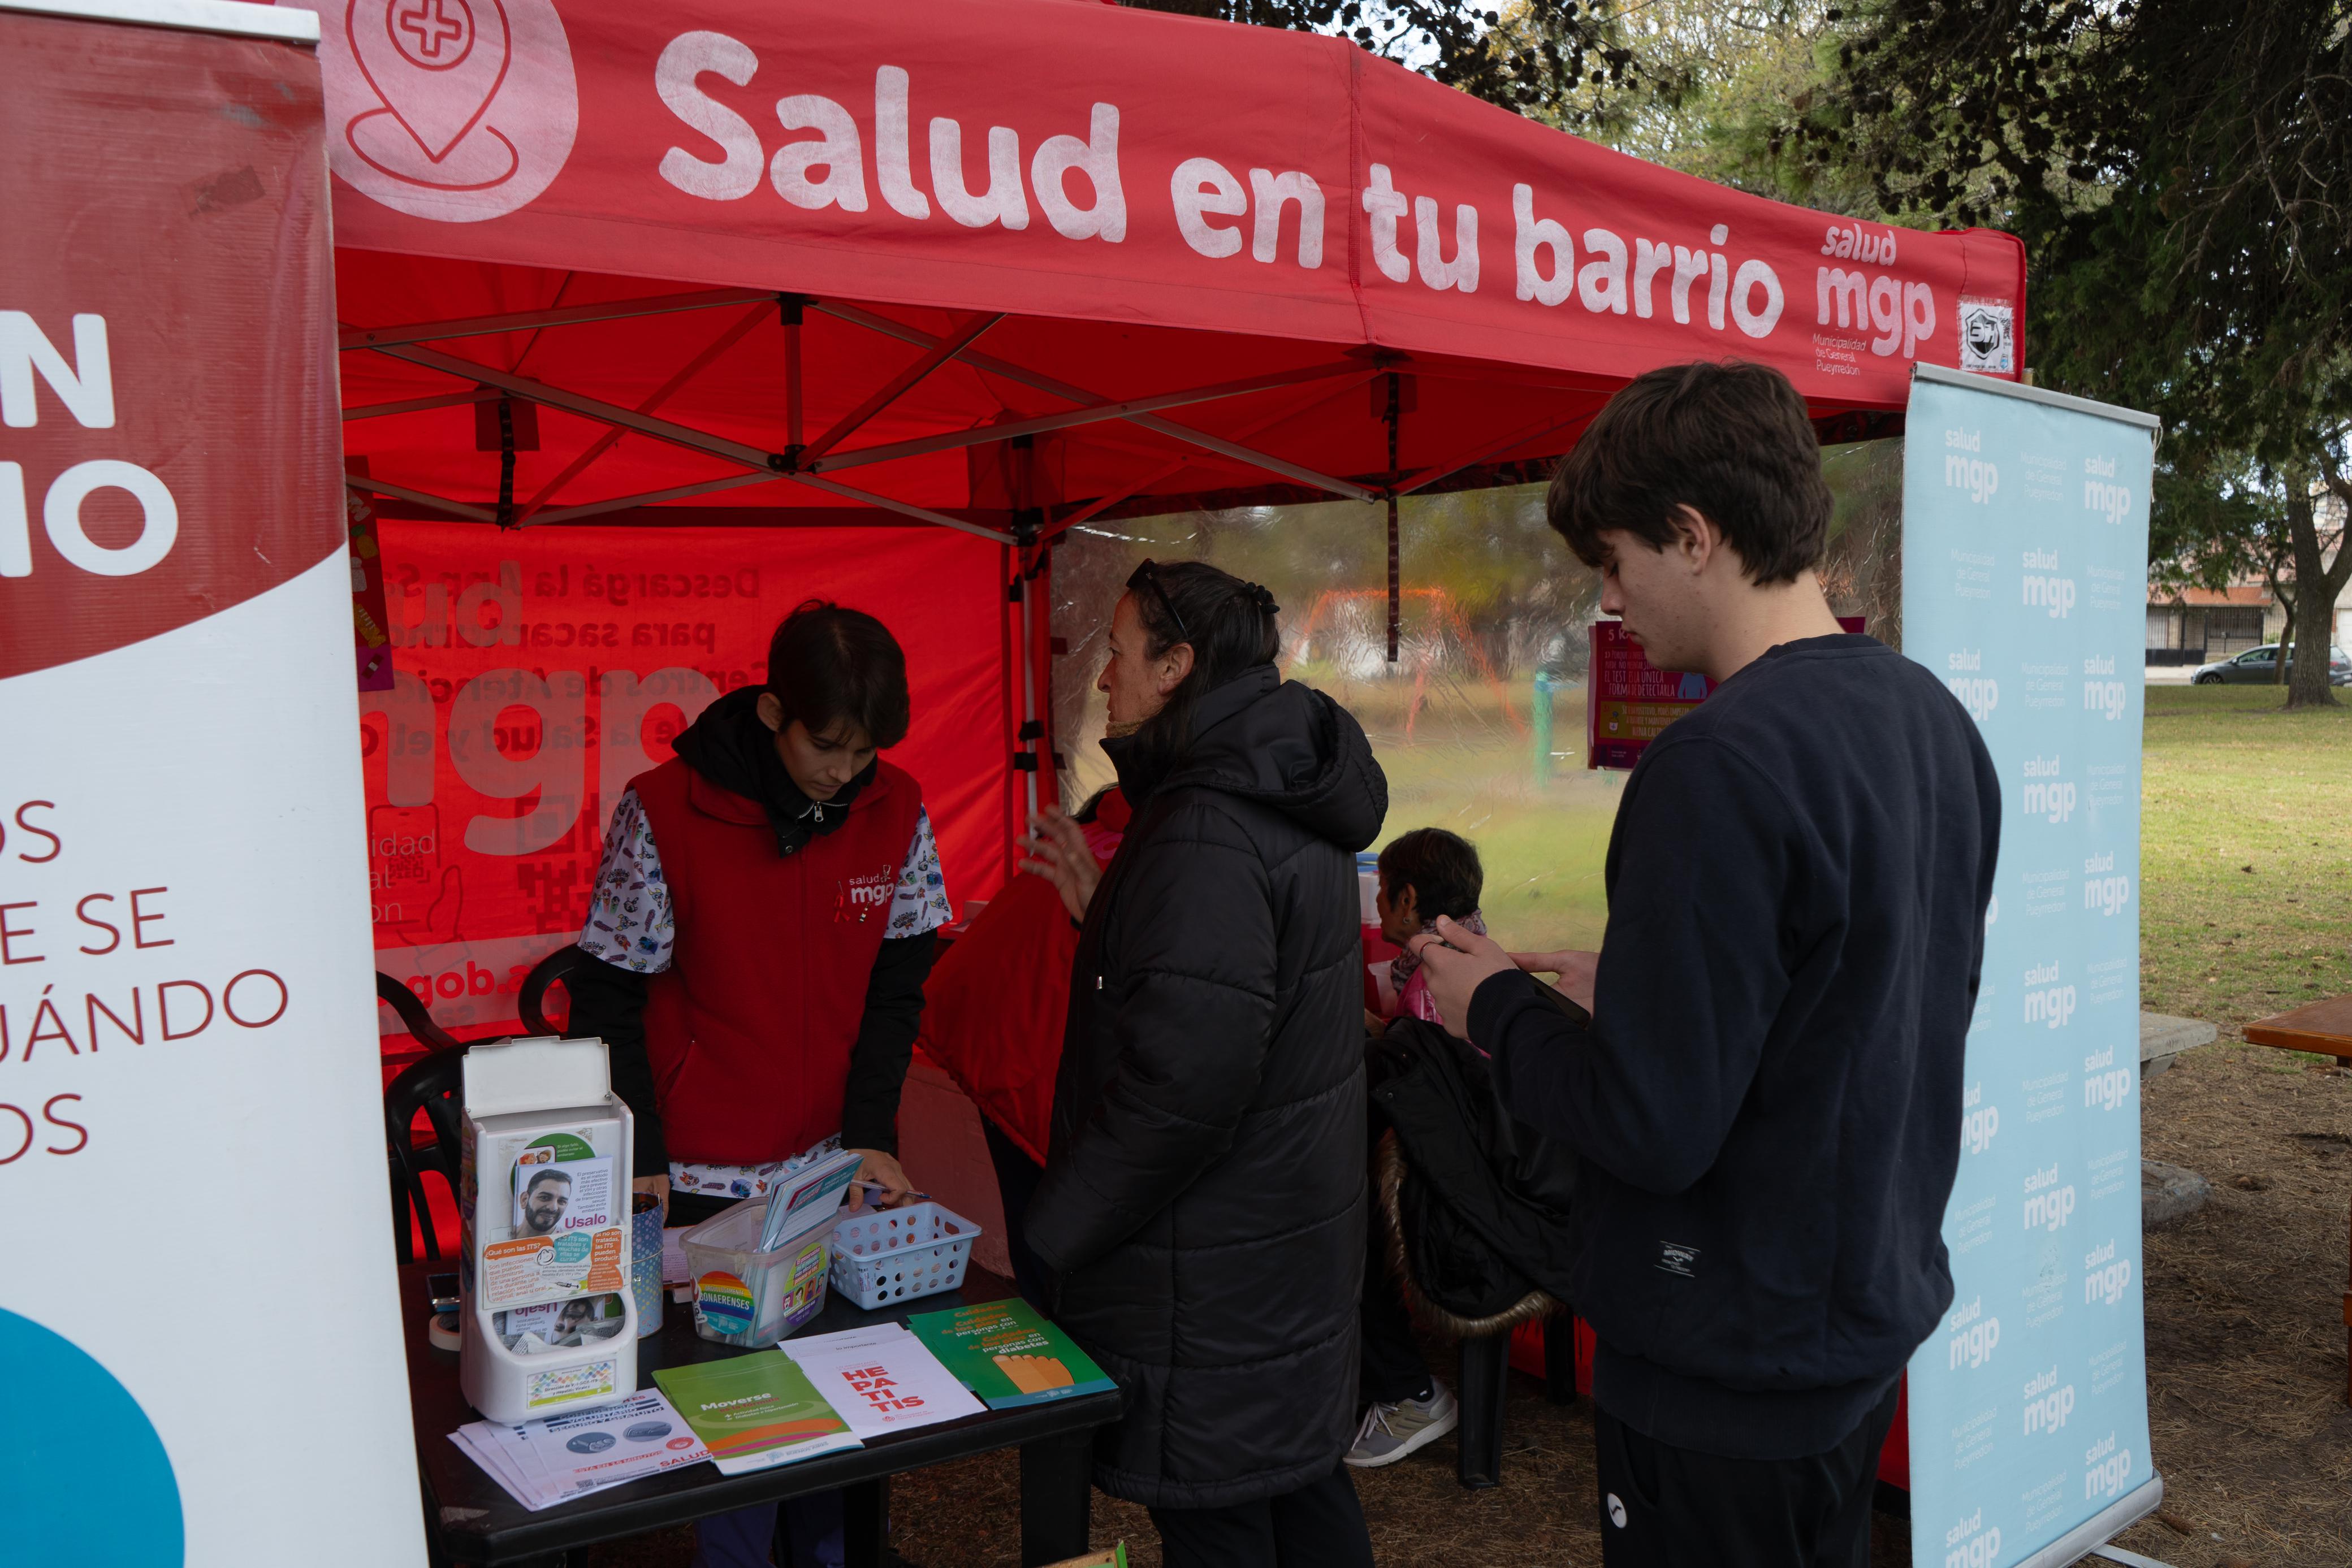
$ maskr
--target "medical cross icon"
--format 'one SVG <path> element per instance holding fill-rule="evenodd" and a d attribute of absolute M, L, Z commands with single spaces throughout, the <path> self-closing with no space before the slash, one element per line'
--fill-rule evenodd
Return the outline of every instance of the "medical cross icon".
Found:
<path fill-rule="evenodd" d="M 404 0 L 390 8 L 394 43 L 405 58 L 427 69 L 446 69 L 461 62 L 470 51 L 474 31 L 472 16 L 464 0 Z"/>

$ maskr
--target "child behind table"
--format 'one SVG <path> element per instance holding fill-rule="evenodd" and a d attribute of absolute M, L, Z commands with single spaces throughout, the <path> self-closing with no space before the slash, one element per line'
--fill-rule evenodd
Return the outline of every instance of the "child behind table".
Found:
<path fill-rule="evenodd" d="M 1405 949 L 1391 965 L 1391 977 L 1398 996 L 1398 1014 L 1442 1025 L 1416 955 L 1405 945 L 1411 937 L 1433 929 L 1440 915 L 1482 936 L 1486 930 L 1478 908 L 1483 888 L 1483 869 L 1475 847 L 1461 836 L 1439 828 L 1423 828 L 1402 834 L 1380 852 L 1378 859 L 1380 890 L 1377 904 L 1383 938 Z"/>

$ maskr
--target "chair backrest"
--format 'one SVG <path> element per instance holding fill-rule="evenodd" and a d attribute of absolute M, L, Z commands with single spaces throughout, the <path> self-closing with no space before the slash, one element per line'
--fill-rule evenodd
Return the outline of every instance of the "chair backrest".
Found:
<path fill-rule="evenodd" d="M 394 1010 L 428 1053 L 405 1067 L 385 1089 L 385 1125 L 394 1233 L 400 1261 L 412 1261 L 411 1219 L 413 1216 L 427 1258 L 437 1261 L 441 1255 L 423 1177 L 427 1171 L 437 1172 L 457 1192 L 461 1143 L 462 1107 L 459 1102 L 465 1046 L 438 1027 L 407 987 L 393 977 L 377 973 L 377 996 Z M 430 1145 L 418 1145 L 413 1127 L 418 1111 L 425 1111 L 435 1137 Z"/>
<path fill-rule="evenodd" d="M 518 1010 L 527 1033 L 533 1036 L 557 1035 L 565 1032 L 550 1022 L 542 1009 L 548 990 L 582 965 L 594 960 L 575 944 L 567 943 L 544 956 L 529 972 L 520 989 Z"/>
<path fill-rule="evenodd" d="M 466 1046 L 434 1022 L 422 1001 L 403 982 L 378 972 L 377 997 L 396 1012 L 412 1035 L 427 1048 L 427 1053 L 404 1069 L 385 1089 L 386 1134 L 395 1236 L 402 1262 L 413 1260 L 410 1227 L 412 1212 L 428 1260 L 441 1257 L 422 1176 L 428 1171 L 437 1172 L 457 1192 L 463 1112 L 458 1100 Z M 567 943 L 534 965 L 521 987 L 518 1010 L 529 1035 L 541 1036 L 562 1033 L 547 1019 L 543 1011 L 547 991 L 579 964 L 593 961 L 577 946 Z M 435 1136 L 431 1144 L 417 1145 L 413 1126 L 419 1109 L 425 1112 Z"/>

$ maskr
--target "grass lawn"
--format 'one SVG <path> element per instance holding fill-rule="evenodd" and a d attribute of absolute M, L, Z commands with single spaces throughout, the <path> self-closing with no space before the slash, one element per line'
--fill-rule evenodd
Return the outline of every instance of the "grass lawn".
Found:
<path fill-rule="evenodd" d="M 2284 714 L 2284 694 L 2269 687 L 2147 687 L 2140 900 L 2145 1008 L 2231 1027 L 2320 998 L 2352 993 L 2352 706 Z M 1326 670 L 1292 672 L 1330 692 L 1364 723 L 1389 779 L 1392 803 L 1380 842 L 1412 826 L 1445 825 L 1475 841 L 1487 870 L 1485 912 L 1496 937 L 1516 947 L 1597 946 L 1606 920 L 1601 867 L 1623 777 L 1585 770 L 1583 693 L 1566 687 L 1558 694 L 1552 744 L 1561 756 L 1547 782 L 1535 783 L 1526 684 L 1499 687 L 1475 679 L 1352 683 Z M 1076 748 L 1084 765 L 1108 781 L 1108 770 L 1091 744 Z"/>
<path fill-rule="evenodd" d="M 2144 1007 L 2153 1011 L 2200 1018 L 2228 1029 L 2321 998 L 2352 992 L 2352 706 L 2284 714 L 2283 694 L 2268 687 L 2149 686 L 2147 693 L 2141 887 Z"/>

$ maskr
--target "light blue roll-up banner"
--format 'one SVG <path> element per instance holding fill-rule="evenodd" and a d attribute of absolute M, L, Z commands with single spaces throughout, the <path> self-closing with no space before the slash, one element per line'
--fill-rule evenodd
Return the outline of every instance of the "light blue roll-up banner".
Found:
<path fill-rule="evenodd" d="M 2144 606 L 2155 419 L 2142 413 L 1960 373 L 1916 373 L 1907 413 L 1904 486 L 1904 650 L 1944 680 L 1978 723 L 2001 780 L 2001 839 L 1977 1009 L 1967 1040 L 1960 1167 L 1943 1228 L 1957 1293 L 1951 1310 L 1910 1362 L 1908 1393 L 1913 1558 L 1916 1568 L 1994 1568 L 2067 1563 L 2158 1504 L 2162 1491 L 2148 1458 L 2141 1260 L 2138 1031 L 2138 897 Z"/>

